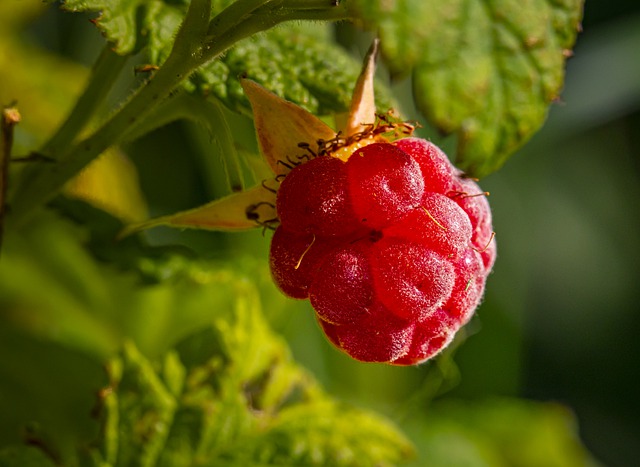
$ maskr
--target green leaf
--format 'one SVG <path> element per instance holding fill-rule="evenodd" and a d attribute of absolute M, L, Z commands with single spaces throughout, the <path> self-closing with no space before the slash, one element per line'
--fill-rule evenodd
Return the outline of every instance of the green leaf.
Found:
<path fill-rule="evenodd" d="M 115 52 L 124 55 L 134 53 L 149 45 L 155 50 L 171 46 L 172 39 L 184 17 L 189 1 L 110 0 L 64 0 L 63 9 L 74 12 L 96 12 L 100 13 L 95 23 L 109 41 L 113 43 Z"/>
<path fill-rule="evenodd" d="M 21 441 L 15 434 L 26 426 L 28 436 L 47 456 L 66 465 L 138 465 L 142 466 L 223 465 L 352 465 L 395 465 L 408 458 L 413 449 L 397 428 L 383 418 L 338 403 L 325 394 L 313 377 L 293 361 L 285 341 L 272 332 L 264 317 L 257 288 L 249 279 L 218 264 L 190 259 L 174 254 L 168 257 L 138 257 L 139 266 L 146 274 L 125 273 L 109 264 L 97 262 L 83 246 L 88 237 L 86 230 L 63 219 L 46 210 L 18 235 L 10 232 L 0 267 L 0 414 L 0 446 L 15 445 Z"/>
<path fill-rule="evenodd" d="M 107 212 L 125 221 L 132 222 L 140 222 L 148 217 L 146 201 L 139 185 L 139 179 L 137 170 L 129 158 L 116 147 L 111 147 L 84 169 L 66 185 L 64 191 L 65 195 L 82 200 Z"/>
<path fill-rule="evenodd" d="M 284 25 L 239 43 L 220 59 L 201 68 L 191 80 L 202 92 L 213 94 L 231 108 L 250 115 L 250 107 L 237 77 L 243 76 L 257 82 L 267 89 L 317 115 L 326 115 L 337 112 L 344 112 L 349 109 L 352 93 L 361 68 L 361 62 L 353 58 L 332 42 L 330 26 L 320 24 Z M 378 108 L 385 111 L 392 107 L 392 100 L 383 86 L 376 86 Z"/>
<path fill-rule="evenodd" d="M 248 460 L 262 462 L 269 465 L 283 465 L 380 466 L 396 465 L 411 459 L 414 454 L 413 447 L 398 433 L 397 429 L 377 416 L 328 400 L 319 400 L 313 403 L 295 405 L 283 410 L 268 432 L 246 445 L 251 456 L 242 456 Z"/>
<path fill-rule="evenodd" d="M 369 26 L 379 30 L 382 52 L 392 72 L 398 74 L 413 73 L 415 101 L 430 123 L 446 133 L 456 132 L 459 137 L 457 161 L 461 168 L 474 176 L 485 176 L 496 170 L 541 127 L 546 117 L 549 104 L 559 98 L 564 78 L 564 64 L 577 35 L 584 0 L 456 0 L 445 2 L 437 0 L 352 0 L 350 6 Z"/>
<path fill-rule="evenodd" d="M 105 400 L 116 403 L 105 407 L 107 424 L 117 420 L 118 455 L 110 461 L 119 465 L 149 465 L 176 466 L 199 464 L 210 465 L 343 465 L 348 466 L 395 465 L 412 457 L 413 448 L 394 426 L 380 417 L 331 400 L 309 374 L 292 361 L 285 343 L 270 331 L 261 313 L 255 290 L 248 285 L 230 310 L 223 310 L 211 325 L 188 336 L 166 355 L 162 369 L 140 354 L 130 342 L 126 344 L 122 355 L 109 365 L 112 391 Z"/>

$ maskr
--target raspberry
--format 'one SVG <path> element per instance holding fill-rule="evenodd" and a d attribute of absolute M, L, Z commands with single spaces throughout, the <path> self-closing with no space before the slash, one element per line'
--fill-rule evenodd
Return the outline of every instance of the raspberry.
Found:
<path fill-rule="evenodd" d="M 456 333 L 472 316 L 482 297 L 486 279 L 494 263 L 496 252 L 491 223 L 491 214 L 485 194 L 472 179 L 467 178 L 451 164 L 444 153 L 430 142 L 417 138 L 404 138 L 393 143 L 375 142 L 359 148 L 343 161 L 329 151 L 293 168 L 281 183 L 276 202 L 277 213 L 281 223 L 273 237 L 270 256 L 272 274 L 277 285 L 288 296 L 301 299 L 309 298 L 324 332 L 334 345 L 354 358 L 362 361 L 409 365 L 420 363 L 434 356 L 450 343 Z"/>
<path fill-rule="evenodd" d="M 480 250 L 485 267 L 489 271 L 492 269 L 496 255 L 495 242 L 493 242 L 492 219 L 491 211 L 487 200 L 485 194 L 473 180 L 467 179 L 460 179 L 457 184 L 456 189 L 451 196 L 468 215 L 473 229 L 472 236 L 472 243 L 476 249 Z"/>
<path fill-rule="evenodd" d="M 397 365 L 411 365 L 419 363 L 432 357 L 449 344 L 455 334 L 455 326 L 449 315 L 444 310 L 439 310 L 427 320 L 418 324 L 414 330 L 410 347 L 405 355 L 392 362 Z"/>

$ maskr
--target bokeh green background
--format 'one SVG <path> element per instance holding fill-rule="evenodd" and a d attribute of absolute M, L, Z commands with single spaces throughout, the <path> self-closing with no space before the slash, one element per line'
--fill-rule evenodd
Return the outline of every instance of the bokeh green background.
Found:
<path fill-rule="evenodd" d="M 568 65 L 566 87 L 560 102 L 553 105 L 547 124 L 503 169 L 482 181 L 482 187 L 489 191 L 500 254 L 477 318 L 467 327 L 467 339 L 456 351 L 457 372 L 444 367 L 445 383 L 433 378 L 435 363 L 408 369 L 356 363 L 331 348 L 318 330 L 309 304 L 285 300 L 272 290 L 263 305 L 275 329 L 287 337 L 297 360 L 312 371 L 330 392 L 357 405 L 374 408 L 403 423 L 435 396 L 474 401 L 501 396 L 514 396 L 563 403 L 575 413 L 583 441 L 599 460 L 610 466 L 636 465 L 640 438 L 640 380 L 638 335 L 640 331 L 640 185 L 640 4 L 634 0 L 587 0 L 582 33 Z M 207 154 L 209 138 L 203 129 L 177 122 L 131 145 L 126 150 L 139 169 L 141 184 L 154 215 L 192 207 L 224 193 L 224 180 L 202 177 L 202 156 Z M 84 16 L 65 15 L 50 7 L 24 34 L 28 40 L 88 66 L 101 48 L 101 38 Z M 254 261 L 266 261 L 269 240 L 258 232 L 233 235 L 156 229 L 148 237 L 153 244 L 181 244 L 207 258 L 222 260 L 234 258 L 255 268 Z M 406 113 L 412 114 L 407 82 L 393 84 Z M 251 139 L 254 132 L 248 119 L 231 117 L 235 131 Z M 456 141 L 430 133 L 428 127 L 423 132 L 450 150 Z M 338 37 L 349 36 L 342 26 Z M 407 420 L 406 430 L 416 430 Z"/>

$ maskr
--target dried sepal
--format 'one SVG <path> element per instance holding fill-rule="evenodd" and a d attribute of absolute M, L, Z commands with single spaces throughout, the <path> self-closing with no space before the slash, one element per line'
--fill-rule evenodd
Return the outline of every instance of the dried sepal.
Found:
<path fill-rule="evenodd" d="M 283 99 L 254 82 L 247 79 L 242 79 L 241 84 L 251 104 L 254 117 L 254 122 L 262 155 L 267 164 L 276 175 L 287 173 L 292 165 L 286 163 L 287 157 L 291 158 L 301 153 L 300 143 L 312 144 L 320 140 L 331 140 L 336 136 L 336 132 L 318 118 L 304 109 Z"/>
<path fill-rule="evenodd" d="M 365 58 L 362 71 L 356 83 L 354 90 L 347 122 L 344 129 L 343 133 L 348 137 L 364 132 L 371 125 L 375 123 L 376 119 L 376 112 L 374 86 L 375 67 L 378 48 L 378 40 L 375 39 Z"/>
<path fill-rule="evenodd" d="M 275 194 L 261 186 L 257 186 L 248 190 L 225 197 L 196 208 L 134 224 L 128 226 L 120 233 L 122 237 L 153 227 L 161 225 L 182 228 L 195 228 L 207 230 L 230 231 L 240 231 L 254 228 L 260 225 L 270 228 L 270 223 L 277 221 L 275 210 Z"/>

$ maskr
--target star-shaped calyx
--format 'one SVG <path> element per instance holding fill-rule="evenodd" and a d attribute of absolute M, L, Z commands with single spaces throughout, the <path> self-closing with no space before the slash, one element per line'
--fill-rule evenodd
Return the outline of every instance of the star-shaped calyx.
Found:
<path fill-rule="evenodd" d="M 273 174 L 273 178 L 244 191 L 227 196 L 196 208 L 129 225 L 123 230 L 123 236 L 156 226 L 165 225 L 181 228 L 191 228 L 226 231 L 236 231 L 252 229 L 260 226 L 274 228 L 278 222 L 276 210 L 276 194 L 279 183 L 293 167 L 319 156 L 330 156 L 345 161 L 358 149 L 369 144 L 392 139 L 399 134 L 407 136 L 413 132 L 413 127 L 407 123 L 396 121 L 391 112 L 385 115 L 375 113 L 374 78 L 377 44 L 377 39 L 368 52 L 360 75 L 356 83 L 349 112 L 339 130 L 334 130 L 320 119 L 306 110 L 276 95 L 250 79 L 241 78 L 241 84 L 252 107 L 255 127 L 262 157 Z"/>

